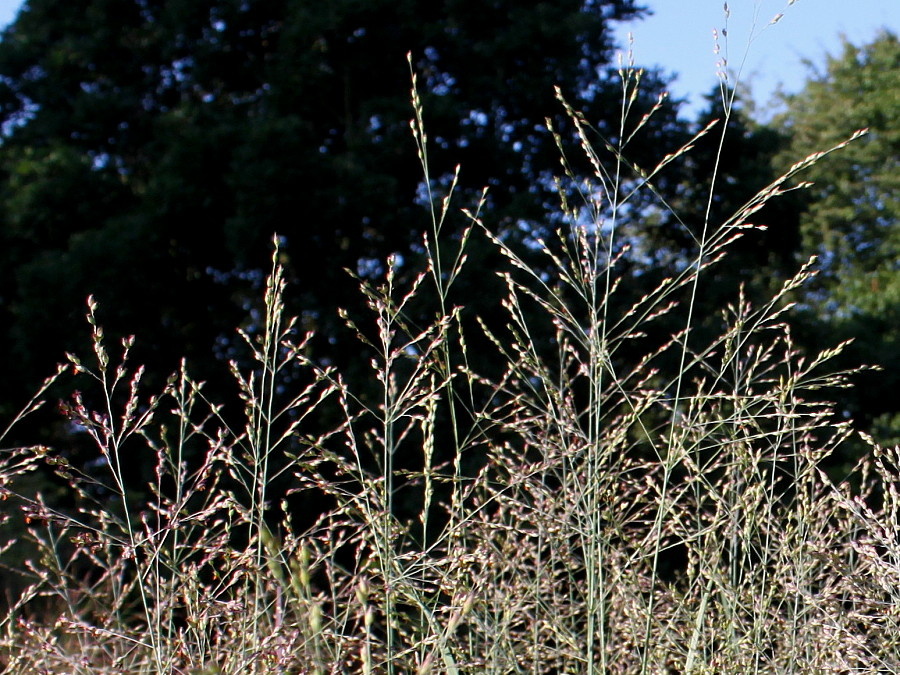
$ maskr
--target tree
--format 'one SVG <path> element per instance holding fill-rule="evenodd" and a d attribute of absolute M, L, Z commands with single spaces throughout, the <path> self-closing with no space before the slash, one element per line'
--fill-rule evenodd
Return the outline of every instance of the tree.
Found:
<path fill-rule="evenodd" d="M 551 177 L 560 170 L 555 138 L 545 129 L 548 117 L 568 148 L 579 144 L 553 91 L 555 85 L 611 145 L 620 143 L 621 82 L 612 60 L 610 23 L 640 15 L 634 0 L 445 2 L 262 0 L 84 0 L 62 4 L 47 0 L 29 0 L 0 43 L 0 115 L 6 135 L 0 150 L 0 311 L 9 329 L 0 339 L 3 372 L 10 373 L 0 407 L 8 416 L 67 351 L 83 354 L 88 343 L 83 298 L 93 293 L 101 303 L 97 315 L 110 339 L 136 334 L 131 361 L 147 365 L 144 387 L 158 391 L 184 355 L 191 371 L 220 400 L 235 396 L 222 412 L 238 421 L 242 405 L 223 359 L 247 357 L 233 329 L 257 325 L 272 233 L 282 235 L 281 253 L 293 291 L 287 311 L 319 335 L 308 347 L 318 363 L 338 365 L 345 376 L 377 390 L 355 337 L 338 317 L 337 307 L 364 315 L 364 298 L 345 268 L 370 281 L 380 276 L 388 254 L 397 258 L 400 284 L 421 269 L 422 231 L 429 229 L 423 179 L 410 129 L 410 69 L 417 74 L 429 138 L 430 185 L 437 200 L 447 192 L 457 162 L 463 166 L 454 206 L 474 205 L 486 184 L 491 188 L 482 216 L 507 239 L 532 240 L 561 224 L 547 214 L 559 208 Z M 470 276 L 456 280 L 446 306 L 465 305 L 469 321 L 505 322 L 494 308 L 504 288 L 493 272 L 506 262 L 491 243 L 471 237 L 468 248 Z M 658 160 L 662 147 L 677 148 L 686 132 L 675 105 L 654 116 L 627 148 L 628 159 L 646 167 Z M 96 453 L 60 419 L 47 416 L 16 428 L 21 437 L 55 444 L 73 464 L 86 465 Z M 630 126 L 652 108 L 665 81 L 650 71 L 630 105 Z M 495 365 L 485 337 L 476 329 L 466 338 L 481 373 Z M 441 236 L 457 242 L 468 221 L 454 210 Z M 428 325 L 437 307 L 410 304 L 410 324 Z M 153 479 L 145 462 L 128 463 L 130 484 Z M 341 411 L 329 408 L 316 422 L 326 428 Z"/>
<path fill-rule="evenodd" d="M 900 334 L 900 130 L 895 122 L 900 116 L 900 42 L 894 33 L 882 32 L 872 43 L 857 47 L 845 41 L 842 54 L 828 58 L 823 72 L 814 73 L 800 93 L 786 98 L 787 110 L 776 122 L 791 141 L 777 161 L 779 170 L 813 153 L 822 151 L 846 139 L 854 130 L 868 128 L 868 134 L 843 149 L 820 159 L 799 178 L 814 183 L 805 193 L 799 225 L 802 239 L 801 257 L 818 255 L 818 278 L 801 299 L 809 311 L 805 338 L 814 346 L 823 346 L 822 339 L 851 338 L 856 340 L 846 354 L 846 366 L 864 363 L 884 366 L 883 372 L 862 374 L 857 380 L 857 387 L 843 400 L 843 407 L 863 427 L 877 432 L 885 442 L 896 442 L 900 409 L 893 394 L 900 383 L 900 356 L 896 347 Z"/>
<path fill-rule="evenodd" d="M 546 179 L 558 164 L 552 139 L 543 131 L 545 117 L 562 117 L 552 86 L 557 85 L 600 128 L 614 137 L 617 87 L 602 71 L 613 55 L 609 24 L 641 14 L 634 0 L 540 2 L 448 0 L 439 2 L 337 0 L 323 5 L 305 0 L 54 1 L 29 0 L 0 43 L 0 112 L 6 136 L 0 152 L 2 232 L 0 307 L 10 331 L 3 339 L 4 369 L 30 388 L 65 350 L 81 346 L 83 298 L 94 292 L 101 302 L 100 316 L 111 334 L 138 333 L 137 358 L 159 372 L 175 369 L 178 355 L 187 354 L 201 374 L 212 347 L 227 353 L 231 332 L 251 306 L 246 286 L 259 283 L 272 232 L 283 234 L 290 276 L 302 295 L 296 308 L 307 324 L 336 340 L 335 306 L 356 307 L 361 300 L 344 268 L 373 276 L 389 253 L 400 253 L 408 262 L 421 244 L 419 232 L 427 220 L 416 201 L 422 180 L 408 126 L 410 116 L 408 51 L 412 53 L 428 120 L 434 188 L 442 191 L 455 164 L 462 163 L 461 201 L 490 184 L 491 219 L 513 235 L 523 221 L 540 227 L 549 199 Z"/>

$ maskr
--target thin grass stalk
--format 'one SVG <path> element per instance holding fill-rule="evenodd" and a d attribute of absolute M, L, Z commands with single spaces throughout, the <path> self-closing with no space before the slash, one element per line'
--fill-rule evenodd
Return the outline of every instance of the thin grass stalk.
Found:
<path fill-rule="evenodd" d="M 83 405 L 79 393 L 75 398 L 75 406 L 70 408 L 73 419 L 91 435 L 106 460 L 114 484 L 113 490 L 122 501 L 122 519 L 126 540 L 124 558 L 132 560 L 138 575 L 142 580 L 153 573 L 153 558 L 143 561 L 145 545 L 138 538 L 128 505 L 130 497 L 124 479 L 121 454 L 126 440 L 141 431 L 151 420 L 158 399 L 151 399 L 142 412 L 138 413 L 138 387 L 143 374 L 143 366 L 136 369 L 129 384 L 130 392 L 118 424 L 113 399 L 127 373 L 126 364 L 134 340 L 133 336 L 123 339 L 122 359 L 111 376 L 109 366 L 110 359 L 104 343 L 104 333 L 95 316 L 97 304 L 92 295 L 87 298 L 88 311 L 85 318 L 91 327 L 93 349 L 97 365 L 97 372 L 87 368 L 74 355 L 66 354 L 76 373 L 85 373 L 98 382 L 104 405 L 104 413 L 89 413 Z M 165 659 L 159 632 L 151 629 L 148 636 L 156 672 L 163 672 Z M 137 583 L 138 592 L 145 621 L 148 627 L 155 627 L 154 614 L 144 583 Z M 125 618 L 119 614 L 117 618 L 121 625 L 127 624 Z M 121 606 L 117 605 L 113 610 L 118 613 Z"/>
<path fill-rule="evenodd" d="M 448 316 L 450 312 L 447 305 L 451 286 L 462 270 L 467 260 L 465 250 L 474 225 L 486 200 L 487 188 L 483 192 L 474 212 L 465 212 L 472 223 L 464 229 L 460 242 L 449 270 L 445 273 L 442 250 L 442 232 L 448 215 L 451 202 L 459 177 L 460 167 L 457 165 L 446 195 L 442 198 L 440 210 L 436 209 L 428 156 L 428 138 L 425 128 L 423 108 L 418 92 L 416 74 L 413 70 L 411 54 L 407 54 L 412 81 L 411 98 L 414 114 L 410 124 L 417 150 L 417 154 L 422 170 L 431 228 L 423 238 L 428 272 L 434 284 L 439 310 L 439 316 Z M 449 379 L 446 385 L 447 405 L 453 442 L 453 475 L 451 479 L 451 521 L 447 528 L 450 533 L 459 533 L 465 517 L 462 511 L 462 450 L 464 443 L 460 433 L 459 404 L 460 398 L 456 393 L 451 375 L 454 369 L 448 341 L 440 348 L 443 371 Z M 423 546 L 427 549 L 427 542 L 423 540 Z"/>
<path fill-rule="evenodd" d="M 382 433 L 383 453 L 382 457 L 383 487 L 379 549 L 379 562 L 384 585 L 384 604 L 386 640 L 386 660 L 385 664 L 388 675 L 393 675 L 395 668 L 396 649 L 395 644 L 395 601 L 393 545 L 394 540 L 393 523 L 394 468 L 393 463 L 395 448 L 395 406 L 393 380 L 393 319 L 390 306 L 386 306 L 379 319 L 380 345 L 384 359 L 381 375 L 382 383 Z M 393 297 L 394 259 L 388 260 L 387 295 L 389 299 Z"/>
<path fill-rule="evenodd" d="M 600 673 L 608 672 L 607 653 L 606 609 L 605 546 L 602 520 L 606 511 L 600 486 L 605 485 L 602 474 L 606 466 L 601 448 L 603 443 L 604 391 L 606 371 L 612 367 L 608 354 L 609 302 L 613 288 L 613 253 L 616 249 L 619 201 L 622 179 L 622 161 L 615 163 L 615 173 L 609 190 L 610 224 L 605 257 L 601 252 L 600 220 L 594 220 L 594 232 L 590 240 L 583 234 L 586 240 L 594 242 L 588 260 L 589 285 L 588 289 L 590 325 L 589 346 L 590 390 L 588 404 L 588 497 L 587 511 L 590 530 L 587 553 L 588 567 L 588 598 L 587 655 L 588 673 L 595 673 L 594 635 L 599 636 Z M 638 90 L 642 72 L 633 68 L 633 57 L 629 50 L 629 66 L 627 70 L 620 68 L 622 90 L 618 137 L 619 155 L 625 150 L 625 125 Z M 601 260 L 605 262 L 602 294 L 598 294 L 597 282 Z M 596 178 L 602 182 L 604 177 L 598 161 L 593 161 Z M 579 135 L 585 148 L 591 147 L 579 125 Z"/>

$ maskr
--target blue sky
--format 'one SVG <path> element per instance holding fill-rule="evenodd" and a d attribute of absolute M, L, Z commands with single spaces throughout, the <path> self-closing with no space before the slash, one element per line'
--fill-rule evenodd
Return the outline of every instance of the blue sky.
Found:
<path fill-rule="evenodd" d="M 689 115 L 703 106 L 702 96 L 717 84 L 716 62 L 727 54 L 729 70 L 740 71 L 740 80 L 750 85 L 754 100 L 761 106 L 767 104 L 780 86 L 789 94 L 801 89 L 809 72 L 803 61 L 808 60 L 821 67 L 827 54 L 840 54 L 842 33 L 853 44 L 863 44 L 872 40 L 883 27 L 900 34 L 900 0 L 732 0 L 728 2 L 729 16 L 726 20 L 723 0 L 643 0 L 654 13 L 652 17 L 618 27 L 617 34 L 621 43 L 626 44 L 629 30 L 634 37 L 633 52 L 636 66 L 661 65 L 666 72 L 679 74 L 671 89 L 673 96 L 690 98 Z M 719 32 L 720 53 L 713 54 L 713 29 Z M 774 24 L 769 23 L 778 13 L 784 15 Z M 722 34 L 723 27 L 727 30 L 727 37 Z"/>
<path fill-rule="evenodd" d="M 691 100 L 686 114 L 691 115 L 702 105 L 702 96 L 716 84 L 716 61 L 727 54 L 729 69 L 741 71 L 741 80 L 750 84 L 757 104 L 765 105 L 780 85 L 787 93 L 800 90 L 808 71 L 803 64 L 805 59 L 821 65 L 826 54 L 839 54 L 841 33 L 856 45 L 870 41 L 882 26 L 900 34 L 900 0 L 729 0 L 730 15 L 726 21 L 722 0 L 643 0 L 655 12 L 652 17 L 618 27 L 617 34 L 621 43 L 626 46 L 629 31 L 634 37 L 633 51 L 636 65 L 661 65 L 667 72 L 679 74 L 672 86 L 672 95 Z M 12 21 L 22 0 L 0 0 L 0 27 Z M 713 54 L 713 29 L 719 30 L 720 55 Z M 769 25 L 770 20 L 779 13 L 784 14 L 777 24 Z M 721 35 L 724 27 L 728 37 Z"/>
<path fill-rule="evenodd" d="M 14 17 L 21 3 L 19 0 L 0 0 L 0 25 L 5 27 Z"/>

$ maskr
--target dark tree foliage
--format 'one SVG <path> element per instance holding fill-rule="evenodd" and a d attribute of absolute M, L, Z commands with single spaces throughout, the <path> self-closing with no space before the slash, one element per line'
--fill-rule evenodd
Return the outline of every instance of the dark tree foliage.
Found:
<path fill-rule="evenodd" d="M 552 89 L 556 84 L 601 132 L 614 139 L 621 90 L 606 67 L 613 55 L 609 24 L 641 14 L 633 0 L 481 1 L 283 0 L 74 0 L 29 0 L 0 41 L 0 113 L 5 137 L 0 153 L 0 294 L 7 395 L 19 400 L 64 352 L 84 346 L 83 297 L 93 292 L 101 302 L 100 317 L 111 335 L 137 333 L 139 359 L 158 372 L 173 370 L 182 354 L 206 377 L 213 349 L 227 354 L 234 328 L 250 311 L 274 231 L 284 236 L 297 313 L 337 344 L 329 358 L 341 359 L 335 308 L 360 306 L 356 284 L 343 269 L 375 276 L 387 254 L 400 253 L 411 270 L 427 218 L 417 198 L 422 179 L 408 125 L 410 74 L 405 55 L 411 51 L 425 105 L 434 185 L 440 191 L 455 164 L 462 164 L 461 205 L 489 184 L 489 222 L 511 233 L 540 227 L 552 202 L 548 179 L 559 164 L 544 118 L 563 119 Z M 476 303 L 490 279 L 480 279 L 477 286 L 461 287 L 459 304 Z M 658 124 L 657 136 L 677 128 L 673 112 Z M 484 277 L 496 260 L 476 251 Z M 652 138 L 631 152 L 660 151 Z"/>
<path fill-rule="evenodd" d="M 900 162 L 900 42 L 897 35 L 886 30 L 866 45 L 844 43 L 842 53 L 829 57 L 820 72 L 813 71 L 801 92 L 786 98 L 786 111 L 775 123 L 791 141 L 777 159 L 778 171 L 810 154 L 827 149 L 847 139 L 856 129 L 868 128 L 868 134 L 819 161 L 798 178 L 814 183 L 802 196 L 799 212 L 802 257 L 817 255 L 818 277 L 801 299 L 806 308 L 806 333 L 810 344 L 821 349 L 840 339 L 853 339 L 840 364 L 849 368 L 862 363 L 884 367 L 880 372 L 866 371 L 855 378 L 857 386 L 839 396 L 840 406 L 862 428 L 871 432 L 885 445 L 900 442 L 900 406 L 895 392 L 900 384 L 900 353 L 896 347 L 900 330 Z"/>
<path fill-rule="evenodd" d="M 399 253 L 401 284 L 422 268 L 422 233 L 431 226 L 423 195 L 423 175 L 411 132 L 410 65 L 417 75 L 428 131 L 431 186 L 438 198 L 447 191 L 456 164 L 463 168 L 444 235 L 451 243 L 468 223 L 457 208 L 474 205 L 486 185 L 490 189 L 482 217 L 493 230 L 526 244 L 561 225 L 552 177 L 560 173 L 559 153 L 546 125 L 548 117 L 575 159 L 581 151 L 553 87 L 586 117 L 598 146 L 619 144 L 622 86 L 613 59 L 610 25 L 642 13 L 633 0 L 482 1 L 340 0 L 318 3 L 302 0 L 29 0 L 0 41 L 0 115 L 4 137 L 0 152 L 0 365 L 7 376 L 0 412 L 7 419 L 68 350 L 85 356 L 89 345 L 83 299 L 93 293 L 111 346 L 124 334 L 138 337 L 130 360 L 146 365 L 145 389 L 158 392 L 183 355 L 214 400 L 230 400 L 223 413 L 238 416 L 242 407 L 223 359 L 247 357 L 234 327 L 258 325 L 264 273 L 268 270 L 272 234 L 278 232 L 289 281 L 288 314 L 301 316 L 301 329 L 316 329 L 312 357 L 338 366 L 362 396 L 377 386 L 356 338 L 337 315 L 339 306 L 370 327 L 358 282 L 346 270 L 373 281 L 382 274 L 385 257 Z M 448 304 L 463 306 L 471 355 L 480 371 L 490 370 L 492 348 L 473 325 L 477 314 L 502 331 L 504 320 L 496 308 L 503 286 L 493 273 L 506 262 L 485 239 L 473 236 L 468 243 L 469 271 L 455 282 Z M 687 138 L 675 104 L 658 112 L 626 148 L 628 160 L 649 167 Z M 79 465 L 92 461 L 96 451 L 49 413 L 23 432 L 32 441 L 36 432 Z M 651 109 L 665 83 L 653 72 L 645 74 L 625 127 L 632 127 Z M 412 325 L 434 319 L 434 299 L 410 306 Z M 128 463 L 134 481 L 149 479 L 147 462 Z M 677 181 L 661 175 L 659 190 L 677 189 Z M 646 205 L 633 199 L 632 219 L 639 220 Z M 584 161 L 574 169 L 588 175 L 592 167 Z M 635 282 L 629 292 L 638 298 L 644 287 Z"/>

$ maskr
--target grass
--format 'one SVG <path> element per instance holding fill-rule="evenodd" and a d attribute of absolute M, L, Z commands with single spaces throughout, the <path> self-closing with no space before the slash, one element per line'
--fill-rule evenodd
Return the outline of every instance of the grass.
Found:
<path fill-rule="evenodd" d="M 373 375 L 364 393 L 308 357 L 310 340 L 284 312 L 285 285 L 276 242 L 258 330 L 242 333 L 252 366 L 230 365 L 245 408 L 240 421 L 182 365 L 158 397 L 142 392 L 142 369 L 128 363 L 129 339 L 111 355 L 89 299 L 93 354 L 86 360 L 73 355 L 13 423 L 36 409 L 51 382 L 72 371 L 93 388 L 62 407 L 73 429 L 92 438 L 99 460 L 91 473 L 43 447 L 4 450 L 0 472 L 7 511 L 25 514 L 36 555 L 22 570 L 28 585 L 0 620 L 0 661 L 4 673 L 696 673 L 895 672 L 900 670 L 898 450 L 872 446 L 851 480 L 835 484 L 819 466 L 852 433 L 815 394 L 845 381 L 826 366 L 838 349 L 803 357 L 792 342 L 788 318 L 791 294 L 811 275 L 807 265 L 768 303 L 753 308 L 736 287 L 719 336 L 703 345 L 695 335 L 698 281 L 710 266 L 721 263 L 735 237 L 751 234 L 747 218 L 786 187 L 787 175 L 754 197 L 729 222 L 703 225 L 694 262 L 641 298 L 625 301 L 627 242 L 618 238 L 630 190 L 653 190 L 653 177 L 685 149 L 670 154 L 653 170 L 634 174 L 621 147 L 610 146 L 616 170 L 608 174 L 585 120 L 561 98 L 594 174 L 586 178 L 565 172 L 559 237 L 520 251 L 494 232 L 476 207 L 461 238 L 445 232 L 454 190 L 435 202 L 425 241 L 424 273 L 404 283 L 392 258 L 380 284 L 360 283 L 371 314 L 345 318 Z M 473 331 L 450 301 L 450 286 L 466 272 L 466 251 L 473 237 L 484 237 L 505 256 L 505 329 L 480 328 L 501 366 L 493 376 L 478 371 L 468 353 Z M 43 462 L 52 465 L 72 491 L 77 508 L 67 513 L 14 491 L 17 480 Z M 135 461 L 155 466 L 145 507 L 136 510 L 124 469 Z M 624 67 L 621 140 L 640 130 L 630 108 L 637 73 Z M 422 109 L 414 88 L 414 133 L 428 186 L 430 182 Z M 318 505 L 309 524 L 299 527 L 283 499 Z M 424 300 L 436 309 L 430 325 L 414 325 L 409 307 Z M 662 321 L 678 326 L 662 344 L 647 337 Z M 791 176 L 818 158 L 814 155 L 792 167 Z"/>

